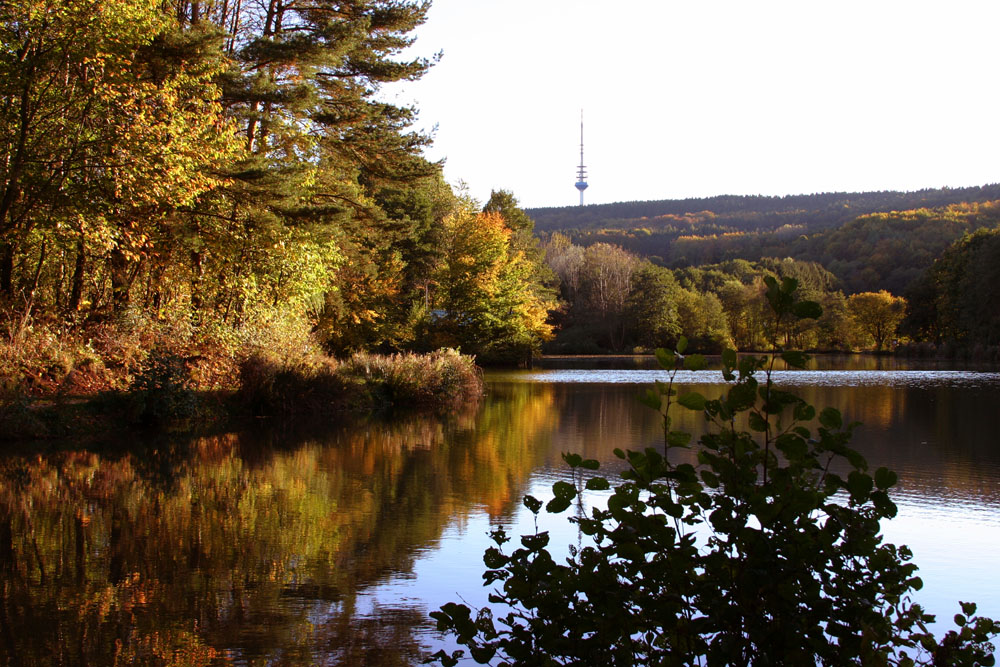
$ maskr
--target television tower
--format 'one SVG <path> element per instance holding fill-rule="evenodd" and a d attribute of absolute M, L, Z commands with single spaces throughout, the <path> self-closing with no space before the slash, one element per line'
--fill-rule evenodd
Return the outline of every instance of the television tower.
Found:
<path fill-rule="evenodd" d="M 577 173 L 577 181 L 574 186 L 579 190 L 580 196 L 580 206 L 584 206 L 584 192 L 588 186 L 586 179 L 587 175 L 583 156 L 583 112 L 581 109 L 580 136 L 580 162 Z"/>

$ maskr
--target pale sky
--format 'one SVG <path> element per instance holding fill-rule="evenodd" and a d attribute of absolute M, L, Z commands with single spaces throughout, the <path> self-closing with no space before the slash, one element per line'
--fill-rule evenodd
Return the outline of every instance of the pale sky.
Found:
<path fill-rule="evenodd" d="M 1000 0 L 976 0 L 788 0 L 434 0 L 426 24 L 419 29 L 415 52 L 426 56 L 443 50 L 442 60 L 421 80 L 407 85 L 393 100 L 418 106 L 420 128 L 437 128 L 430 159 L 446 158 L 445 176 L 450 183 L 465 182 L 471 195 L 484 202 L 492 189 L 510 189 L 525 207 L 575 205 L 581 108 L 585 124 L 586 203 L 684 198 L 731 194 L 779 195 L 837 191 L 904 190 L 982 185 L 1000 180 Z"/>

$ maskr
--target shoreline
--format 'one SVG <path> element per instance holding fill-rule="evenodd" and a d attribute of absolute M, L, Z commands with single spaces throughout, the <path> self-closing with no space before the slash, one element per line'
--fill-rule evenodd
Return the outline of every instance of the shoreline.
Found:
<path fill-rule="evenodd" d="M 425 354 L 385 355 L 358 354 L 342 362 L 322 355 L 290 361 L 275 360 L 255 353 L 242 362 L 230 387 L 203 389 L 194 388 L 184 363 L 174 356 L 154 357 L 128 388 L 79 393 L 55 391 L 37 394 L 9 391 L 0 399 L 0 442 L 88 439 L 137 432 L 190 432 L 256 418 L 280 420 L 322 415 L 321 419 L 337 423 L 393 412 L 445 412 L 460 404 L 477 400 L 483 393 L 482 373 L 472 358 L 449 349 Z"/>

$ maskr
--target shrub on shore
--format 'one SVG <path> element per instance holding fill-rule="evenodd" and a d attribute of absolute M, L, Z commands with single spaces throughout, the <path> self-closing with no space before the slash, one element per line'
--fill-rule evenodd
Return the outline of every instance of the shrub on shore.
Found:
<path fill-rule="evenodd" d="M 0 439 L 40 438 L 117 429 L 129 425 L 163 426 L 217 419 L 249 409 L 257 414 L 294 414 L 372 410 L 393 407 L 438 408 L 481 393 L 481 381 L 473 359 L 448 350 L 423 355 L 405 354 L 383 356 L 360 353 L 342 363 L 323 354 L 302 318 L 280 317 L 237 329 L 214 321 L 200 321 L 196 327 L 188 318 L 158 319 L 137 311 L 126 311 L 114 319 L 77 323 L 12 316 L 0 317 Z"/>
<path fill-rule="evenodd" d="M 320 355 L 313 355 L 298 359 L 283 360 L 263 352 L 254 353 L 240 365 L 239 402 L 246 405 L 256 414 L 270 415 L 315 414 L 370 409 L 415 408 L 429 409 L 444 408 L 478 397 L 482 391 L 481 375 L 472 358 L 449 348 L 426 354 L 405 353 L 389 355 L 379 355 L 361 352 L 343 361 Z"/>

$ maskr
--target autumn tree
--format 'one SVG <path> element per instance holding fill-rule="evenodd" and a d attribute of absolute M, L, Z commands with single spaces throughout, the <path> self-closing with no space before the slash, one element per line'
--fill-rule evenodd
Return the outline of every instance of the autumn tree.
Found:
<path fill-rule="evenodd" d="M 886 342 L 894 337 L 898 327 L 905 316 L 907 303 L 903 297 L 897 297 L 883 290 L 876 293 L 868 292 L 851 295 L 847 300 L 847 310 L 861 331 L 873 341 L 876 350 L 882 350 Z"/>
<path fill-rule="evenodd" d="M 717 292 L 717 296 L 723 308 L 735 348 L 742 351 L 765 349 L 768 331 L 768 312 L 763 283 L 758 279 L 748 284 L 733 280 L 725 282 Z"/>
<path fill-rule="evenodd" d="M 548 311 L 555 304 L 534 288 L 532 278 L 537 270 L 525 254 L 511 243 L 512 231 L 499 213 L 474 213 L 466 208 L 445 221 L 444 256 L 436 275 L 435 316 L 434 336 L 437 344 L 460 346 L 463 351 L 474 352 L 486 361 L 522 362 L 529 357 L 552 332 L 546 321 Z"/>
<path fill-rule="evenodd" d="M 47 2 L 5 3 L 0 10 L 0 140 L 8 157 L 0 169 L 0 291 L 9 299 L 14 288 L 14 263 L 17 253 L 38 253 L 36 276 L 41 273 L 46 251 L 68 243 L 76 253 L 69 310 L 79 307 L 82 276 L 90 253 L 107 260 L 112 292 L 117 303 L 127 298 L 128 264 L 145 255 L 160 234 L 163 218 L 217 185 L 219 179 L 210 171 L 232 155 L 229 127 L 222 118 L 218 89 L 213 80 L 221 71 L 221 64 L 197 44 L 212 36 L 181 37 L 175 20 L 152 2 L 109 2 L 55 3 Z M 163 48 L 173 50 L 169 61 L 162 59 Z"/>
<path fill-rule="evenodd" d="M 682 331 L 687 332 L 693 350 L 708 352 L 719 352 L 730 344 L 731 338 L 725 313 L 719 298 L 710 292 L 701 293 L 687 289 L 680 289 L 677 295 L 678 320 Z"/>

